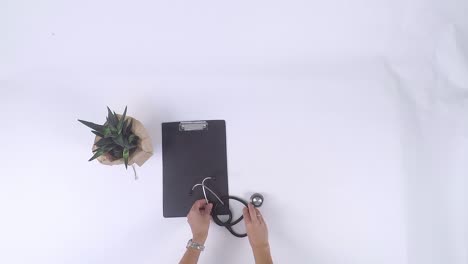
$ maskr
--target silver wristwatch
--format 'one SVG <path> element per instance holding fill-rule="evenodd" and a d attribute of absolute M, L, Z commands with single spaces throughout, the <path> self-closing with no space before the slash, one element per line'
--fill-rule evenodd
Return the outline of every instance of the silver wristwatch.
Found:
<path fill-rule="evenodd" d="M 195 242 L 191 239 L 190 239 L 187 244 L 186 248 L 188 249 L 190 248 L 195 249 L 201 251 L 203 251 L 205 248 L 205 246 L 197 243 Z"/>

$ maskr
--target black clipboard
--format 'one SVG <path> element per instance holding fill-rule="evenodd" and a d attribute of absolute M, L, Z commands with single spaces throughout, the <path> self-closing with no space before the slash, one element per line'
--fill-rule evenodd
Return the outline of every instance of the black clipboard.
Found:
<path fill-rule="evenodd" d="M 195 188 L 192 193 L 192 188 L 196 183 L 201 183 L 204 178 L 209 177 L 216 178 L 205 183 L 220 197 L 229 196 L 228 189 L 227 156 L 226 151 L 226 126 L 224 120 L 209 120 L 207 121 L 193 121 L 162 123 L 162 147 L 163 169 L 163 216 L 167 218 L 170 217 L 186 217 L 195 200 L 204 198 L 202 188 Z M 216 201 L 216 198 L 207 191 L 208 201 Z"/>

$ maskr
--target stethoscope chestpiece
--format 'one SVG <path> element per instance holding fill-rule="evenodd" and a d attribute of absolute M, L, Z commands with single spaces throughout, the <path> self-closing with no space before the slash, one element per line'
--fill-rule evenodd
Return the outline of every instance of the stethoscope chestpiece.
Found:
<path fill-rule="evenodd" d="M 262 195 L 258 193 L 254 193 L 251 197 L 250 199 L 252 204 L 255 206 L 253 207 L 261 207 L 263 203 L 264 199 L 263 195 Z"/>

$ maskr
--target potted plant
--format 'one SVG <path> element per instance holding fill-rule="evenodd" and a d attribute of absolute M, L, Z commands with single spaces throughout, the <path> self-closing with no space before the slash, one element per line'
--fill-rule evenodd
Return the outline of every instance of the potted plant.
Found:
<path fill-rule="evenodd" d="M 153 147 L 149 135 L 141 122 L 132 117 L 126 115 L 127 111 L 126 106 L 123 114 L 119 115 L 112 111 L 107 106 L 108 114 L 105 124 L 101 125 L 86 121 L 78 120 L 81 123 L 92 129 L 92 133 L 96 135 L 92 149 L 93 155 L 88 161 L 96 159 L 101 163 L 105 165 L 115 165 L 124 164 L 127 169 L 129 165 L 137 164 L 141 166 L 153 155 Z"/>

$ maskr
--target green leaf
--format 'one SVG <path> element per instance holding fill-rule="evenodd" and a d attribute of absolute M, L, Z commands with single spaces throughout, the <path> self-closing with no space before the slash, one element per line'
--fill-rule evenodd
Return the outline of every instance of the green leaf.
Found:
<path fill-rule="evenodd" d="M 127 131 L 128 124 L 129 124 L 128 120 L 125 120 L 123 123 L 122 131 L 125 136 L 127 135 L 126 131 Z"/>
<path fill-rule="evenodd" d="M 126 106 L 123 114 L 118 123 L 117 128 L 119 132 L 121 132 L 123 127 L 127 111 L 127 106 Z"/>
<path fill-rule="evenodd" d="M 118 136 L 111 139 L 117 144 L 123 147 L 127 146 L 126 145 L 124 141 L 123 135 L 118 135 Z"/>
<path fill-rule="evenodd" d="M 138 147 L 136 146 L 138 145 L 129 145 L 129 147 L 128 147 L 130 150 Z"/>
<path fill-rule="evenodd" d="M 90 131 L 97 136 L 102 137 L 106 137 L 104 135 L 97 131 Z"/>
<path fill-rule="evenodd" d="M 112 121 L 110 120 L 113 119 L 108 117 L 106 118 L 107 122 L 108 123 L 106 123 L 111 132 L 115 132 L 116 131 L 116 127 L 114 126 Z"/>
<path fill-rule="evenodd" d="M 97 149 L 94 154 L 88 161 L 91 161 L 103 155 L 106 152 L 102 149 Z"/>
<path fill-rule="evenodd" d="M 136 135 L 132 134 L 128 137 L 128 141 L 130 144 L 134 142 L 133 141 L 135 140 Z"/>
<path fill-rule="evenodd" d="M 123 151 L 123 152 L 124 163 L 127 170 L 128 167 L 128 163 L 129 153 L 129 149 L 127 148 L 126 147 Z"/>
<path fill-rule="evenodd" d="M 101 138 L 100 140 L 95 143 L 95 144 L 97 147 L 101 147 L 107 145 L 114 143 L 113 142 L 112 138 Z"/>
<path fill-rule="evenodd" d="M 118 159 L 121 159 L 123 156 L 123 148 L 117 146 L 117 147 L 112 150 L 111 152 L 112 156 Z"/>
<path fill-rule="evenodd" d="M 88 160 L 91 161 L 97 158 L 98 157 L 103 155 L 113 150 L 116 146 L 114 145 L 107 145 L 100 147 L 94 150 L 93 149 L 94 155 Z"/>
<path fill-rule="evenodd" d="M 139 139 L 139 137 L 133 134 L 131 134 L 128 138 L 128 140 L 129 144 L 133 144 L 137 142 Z"/>
<path fill-rule="evenodd" d="M 110 119 L 113 118 L 112 112 L 108 106 L 107 105 L 108 114 L 107 115 L 107 119 L 109 122 L 113 120 Z"/>
<path fill-rule="evenodd" d="M 82 120 L 77 119 L 79 120 L 78 121 L 85 125 L 86 126 L 87 126 L 96 131 L 102 133 L 102 132 L 104 128 L 104 126 L 100 125 L 90 122 Z"/>
<path fill-rule="evenodd" d="M 131 131 L 133 124 L 133 119 L 132 119 L 129 124 L 126 131 L 125 130 L 125 134 L 127 134 L 127 135 L 131 133 Z"/>
<path fill-rule="evenodd" d="M 121 132 L 122 131 L 118 129 L 119 121 L 120 123 L 119 118 L 115 111 L 113 113 L 115 122 L 114 127 L 115 125 L 116 131 L 119 135 Z"/>
<path fill-rule="evenodd" d="M 111 129 L 109 127 L 105 127 L 103 131 L 104 135 L 105 138 L 110 137 L 112 136 Z"/>
<path fill-rule="evenodd" d="M 116 119 L 116 117 L 112 112 L 109 107 L 107 107 L 108 113 L 107 120 L 109 125 L 114 127 L 114 129 L 117 125 L 118 121 L 118 119 Z"/>
<path fill-rule="evenodd" d="M 102 147 L 103 149 L 106 153 L 111 151 L 112 150 L 117 147 L 116 145 L 112 144 L 107 144 L 109 145 L 105 145 Z"/>

